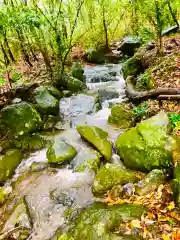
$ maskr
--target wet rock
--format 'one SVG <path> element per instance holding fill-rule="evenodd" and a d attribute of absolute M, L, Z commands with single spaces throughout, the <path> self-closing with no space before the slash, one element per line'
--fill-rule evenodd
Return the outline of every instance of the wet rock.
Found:
<path fill-rule="evenodd" d="M 116 185 L 123 185 L 127 183 L 132 182 L 138 181 L 138 179 L 133 171 L 124 168 L 120 165 L 107 163 L 105 166 L 101 167 L 99 171 L 98 171 L 94 181 L 93 188 L 93 192 L 97 194 L 102 194 L 106 192 Z"/>
<path fill-rule="evenodd" d="M 63 93 L 61 93 L 58 89 L 53 86 L 46 86 L 46 87 L 51 94 L 56 98 L 59 100 L 61 97 L 62 99 Z"/>
<path fill-rule="evenodd" d="M 162 31 L 162 36 L 167 36 L 171 34 L 176 33 L 178 32 L 179 28 L 178 26 L 172 26 Z"/>
<path fill-rule="evenodd" d="M 70 240 L 72 236 L 72 239 L 76 240 L 80 239 L 85 239 L 98 240 L 103 239 L 107 240 L 116 239 L 131 239 L 131 237 L 127 238 L 122 237 L 111 232 L 118 227 L 120 223 L 130 221 L 136 219 L 140 219 L 142 215 L 146 213 L 146 209 L 140 205 L 128 204 L 109 206 L 103 203 L 94 203 L 88 208 L 81 212 L 79 216 L 75 220 L 67 234 Z M 59 238 L 62 239 L 64 238 Z"/>
<path fill-rule="evenodd" d="M 21 155 L 21 151 L 17 149 L 9 149 L 11 150 L 7 150 L 4 155 L 0 155 L 0 182 L 4 182 L 5 181 L 10 177 L 11 177 L 14 171 L 21 161 L 22 160 Z"/>
<path fill-rule="evenodd" d="M 92 75 L 91 82 L 91 83 L 95 83 L 106 82 L 113 81 L 117 81 L 117 80 L 116 76 L 113 76 L 108 73 L 109 74 L 99 73 L 97 75 L 96 73 L 93 77 Z"/>
<path fill-rule="evenodd" d="M 78 94 L 77 96 L 73 96 L 69 98 L 62 98 L 60 102 L 60 110 L 62 117 L 64 117 L 66 120 L 67 118 L 71 120 L 78 118 L 84 118 L 86 115 L 94 113 L 97 111 L 97 105 L 99 101 L 97 95 L 93 96 L 84 94 Z"/>
<path fill-rule="evenodd" d="M 86 84 L 83 82 L 73 77 L 68 77 L 66 80 L 66 89 L 73 93 L 79 92 L 85 90 L 86 88 Z"/>
<path fill-rule="evenodd" d="M 30 234 L 31 228 L 32 227 L 31 220 L 27 212 L 27 208 L 26 204 L 24 200 L 21 200 L 15 207 L 12 213 L 9 217 L 3 229 L 3 232 L 6 232 L 10 230 L 14 229 L 14 228 L 19 226 L 27 228 L 27 229 L 17 231 L 16 233 L 15 231 L 14 238 L 17 239 L 27 239 Z"/>
<path fill-rule="evenodd" d="M 112 105 L 111 111 L 111 115 L 109 117 L 108 122 L 111 123 L 118 125 L 121 129 L 125 129 L 131 127 L 132 127 L 133 123 L 133 112 L 127 104 L 118 104 L 113 106 Z"/>
<path fill-rule="evenodd" d="M 72 66 L 72 76 L 77 79 L 83 82 L 85 82 L 84 71 L 81 65 L 79 64 L 81 63 L 75 62 L 74 62 Z"/>
<path fill-rule="evenodd" d="M 164 112 L 160 112 L 159 114 L 145 121 L 143 121 L 134 128 L 131 129 L 125 133 L 119 136 L 116 143 L 118 152 L 124 161 L 124 163 L 128 168 L 148 172 L 154 169 L 168 168 L 172 166 L 172 154 L 175 142 L 168 134 L 168 128 L 169 120 L 168 115 Z"/>
<path fill-rule="evenodd" d="M 59 120 L 60 120 L 58 116 L 49 115 L 45 121 L 43 128 L 45 130 L 50 130 L 55 127 L 55 126 Z"/>
<path fill-rule="evenodd" d="M 14 208 L 19 200 L 25 198 L 29 211 L 29 215 L 32 221 L 33 225 L 33 230 L 32 228 L 30 239 L 34 240 L 38 240 L 51 239 L 55 233 L 57 229 L 61 229 L 65 226 L 69 224 L 69 220 L 82 209 L 86 207 L 92 203 L 93 198 L 91 189 L 92 183 L 92 176 L 86 173 L 72 173 L 72 171 L 65 169 L 57 170 L 51 169 L 47 169 L 42 171 L 31 172 L 20 177 L 14 184 L 14 189 L 13 194 L 9 196 L 9 200 L 4 207 L 0 209 L 1 216 L 8 215 L 13 212 Z"/>
<path fill-rule="evenodd" d="M 48 115 L 46 114 L 51 114 L 56 115 L 58 113 L 59 109 L 59 102 L 51 93 L 48 89 L 47 87 L 42 86 L 37 88 L 36 87 L 35 94 L 35 100 L 39 109 L 41 112 L 42 113 Z"/>
<path fill-rule="evenodd" d="M 108 133 L 97 127 L 93 126 L 88 126 L 84 125 L 86 126 L 77 126 L 76 128 L 79 133 L 83 138 L 94 146 L 104 157 L 108 162 L 111 158 L 112 154 L 112 143 L 107 140 L 108 134 Z"/>
<path fill-rule="evenodd" d="M 74 171 L 81 172 L 91 172 L 89 173 L 97 172 L 98 169 L 100 165 L 100 154 L 97 152 L 89 148 L 86 148 L 82 151 L 78 152 L 78 153 L 71 163 L 71 167 L 72 166 Z"/>
<path fill-rule="evenodd" d="M 77 152 L 75 148 L 66 142 L 61 140 L 62 139 L 55 139 L 54 143 L 50 146 L 47 152 L 47 156 L 49 164 L 50 163 L 65 163 L 70 160 L 74 158 L 76 156 Z"/>
<path fill-rule="evenodd" d="M 136 186 L 136 194 L 140 195 L 140 196 L 149 194 L 150 193 L 155 190 L 162 184 L 165 182 L 165 174 L 164 170 L 161 170 L 155 169 L 153 170 L 145 176 L 145 178 L 138 182 L 138 184 Z"/>
<path fill-rule="evenodd" d="M 128 36 L 124 38 L 121 41 L 121 43 L 119 47 L 118 46 L 118 50 L 122 51 L 123 53 L 124 54 L 129 56 L 133 56 L 137 48 L 139 48 L 141 44 L 141 38 L 140 38 L 136 36 Z"/>
<path fill-rule="evenodd" d="M 105 61 L 105 56 L 104 58 L 105 52 L 103 48 L 99 48 L 95 49 L 96 48 L 92 48 L 88 51 L 87 56 L 88 63 L 89 62 L 99 64 L 104 63 Z"/>
<path fill-rule="evenodd" d="M 99 90 L 98 92 L 100 99 L 101 102 L 105 102 L 103 101 L 114 99 L 119 97 L 119 93 L 112 91 L 110 91 L 106 89 L 107 90 L 103 89 L 105 90 Z"/>
<path fill-rule="evenodd" d="M 2 119 L 1 121 L 1 125 L 4 132 L 14 136 L 15 135 L 23 135 L 30 132 L 33 132 L 40 128 L 42 124 L 42 122 L 41 118 L 39 114 L 33 107 L 33 106 L 28 103 L 24 102 L 20 102 L 22 103 L 10 105 L 4 108 L 1 112 Z"/>

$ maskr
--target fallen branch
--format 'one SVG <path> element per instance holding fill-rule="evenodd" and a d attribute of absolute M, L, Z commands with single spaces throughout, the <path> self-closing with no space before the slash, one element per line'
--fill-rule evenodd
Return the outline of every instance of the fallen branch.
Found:
<path fill-rule="evenodd" d="M 165 96 L 175 96 L 173 97 L 180 95 L 180 88 L 160 88 L 154 89 L 147 91 L 138 91 L 131 82 L 131 79 L 129 78 L 127 78 L 126 83 L 126 94 L 129 99 L 134 100 L 145 100 L 149 98 L 157 98 L 160 96 L 158 95 Z M 177 97 L 178 99 L 180 98 L 178 97 Z M 168 100 L 168 97 L 167 98 Z"/>
<path fill-rule="evenodd" d="M 180 94 L 178 95 L 160 95 L 158 96 L 158 100 L 180 100 Z"/>

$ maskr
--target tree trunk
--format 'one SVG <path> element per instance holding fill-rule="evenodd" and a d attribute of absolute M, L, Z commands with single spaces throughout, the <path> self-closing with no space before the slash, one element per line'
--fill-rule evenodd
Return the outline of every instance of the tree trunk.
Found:
<path fill-rule="evenodd" d="M 176 17 L 176 14 L 174 13 L 169 0 L 167 2 L 169 10 L 174 21 L 178 28 L 180 28 L 178 20 Z"/>
<path fill-rule="evenodd" d="M 103 24 L 105 36 L 105 42 L 106 46 L 105 44 L 106 48 L 107 52 L 109 49 L 108 38 L 108 34 L 106 22 L 105 17 L 105 10 L 103 6 Z"/>
<path fill-rule="evenodd" d="M 15 62 L 15 59 L 11 50 L 9 46 L 8 40 L 6 34 L 6 32 L 4 36 L 4 41 L 6 48 L 8 51 L 9 56 L 12 62 Z"/>
<path fill-rule="evenodd" d="M 2 43 L 1 46 L 2 51 L 4 59 L 4 60 L 6 67 L 10 64 L 10 61 L 4 47 Z"/>

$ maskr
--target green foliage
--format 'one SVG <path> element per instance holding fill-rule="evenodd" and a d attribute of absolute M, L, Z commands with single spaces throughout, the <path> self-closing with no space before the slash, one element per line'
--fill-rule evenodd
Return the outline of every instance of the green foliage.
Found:
<path fill-rule="evenodd" d="M 144 102 L 142 103 L 137 106 L 133 108 L 133 113 L 135 117 L 139 119 L 140 118 L 141 120 L 144 116 L 145 118 L 148 117 L 149 112 L 148 107 L 148 102 Z"/>
<path fill-rule="evenodd" d="M 145 73 L 140 74 L 137 78 L 136 84 L 136 88 L 142 90 L 148 90 L 152 89 L 154 85 L 152 81 L 151 77 L 148 71 L 143 72 Z"/>
<path fill-rule="evenodd" d="M 179 130 L 177 128 L 179 127 L 180 129 L 180 115 L 177 113 L 169 113 L 169 116 L 171 127 L 174 131 L 174 129 Z"/>
<path fill-rule="evenodd" d="M 22 76 L 21 77 L 21 73 L 17 72 L 13 72 L 11 78 L 13 82 L 16 82 L 20 80 Z"/>
<path fill-rule="evenodd" d="M 145 28 L 140 29 L 139 33 L 144 43 L 145 43 L 155 38 L 155 35 L 152 29 L 147 27 L 143 27 Z"/>
<path fill-rule="evenodd" d="M 2 77 L 0 77 L 0 87 L 3 86 L 6 80 Z"/>

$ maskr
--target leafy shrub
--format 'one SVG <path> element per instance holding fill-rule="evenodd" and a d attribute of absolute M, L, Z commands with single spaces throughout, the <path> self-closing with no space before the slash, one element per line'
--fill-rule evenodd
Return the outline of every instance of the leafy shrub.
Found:
<path fill-rule="evenodd" d="M 146 102 L 144 102 L 138 105 L 138 106 L 133 108 L 133 112 L 134 116 L 138 119 L 141 119 L 145 117 L 146 118 L 149 114 L 148 107 L 148 103 Z"/>
<path fill-rule="evenodd" d="M 136 84 L 136 88 L 142 90 L 148 90 L 152 89 L 154 85 L 150 75 L 148 71 L 143 72 L 145 73 L 140 74 L 137 78 Z"/>
<path fill-rule="evenodd" d="M 155 36 L 152 30 L 153 29 L 147 28 L 149 27 L 145 27 L 141 29 L 140 30 L 139 35 L 140 35 L 144 43 L 145 43 L 155 38 Z"/>
<path fill-rule="evenodd" d="M 2 77 L 0 77 L 0 87 L 3 86 L 6 80 Z"/>
<path fill-rule="evenodd" d="M 21 73 L 17 72 L 13 72 L 11 77 L 13 82 L 16 82 L 21 79 L 22 75 L 21 77 Z"/>
<path fill-rule="evenodd" d="M 169 113 L 169 117 L 171 126 L 171 130 L 172 129 L 174 133 L 176 133 L 180 131 L 180 115 L 177 113 Z"/>

